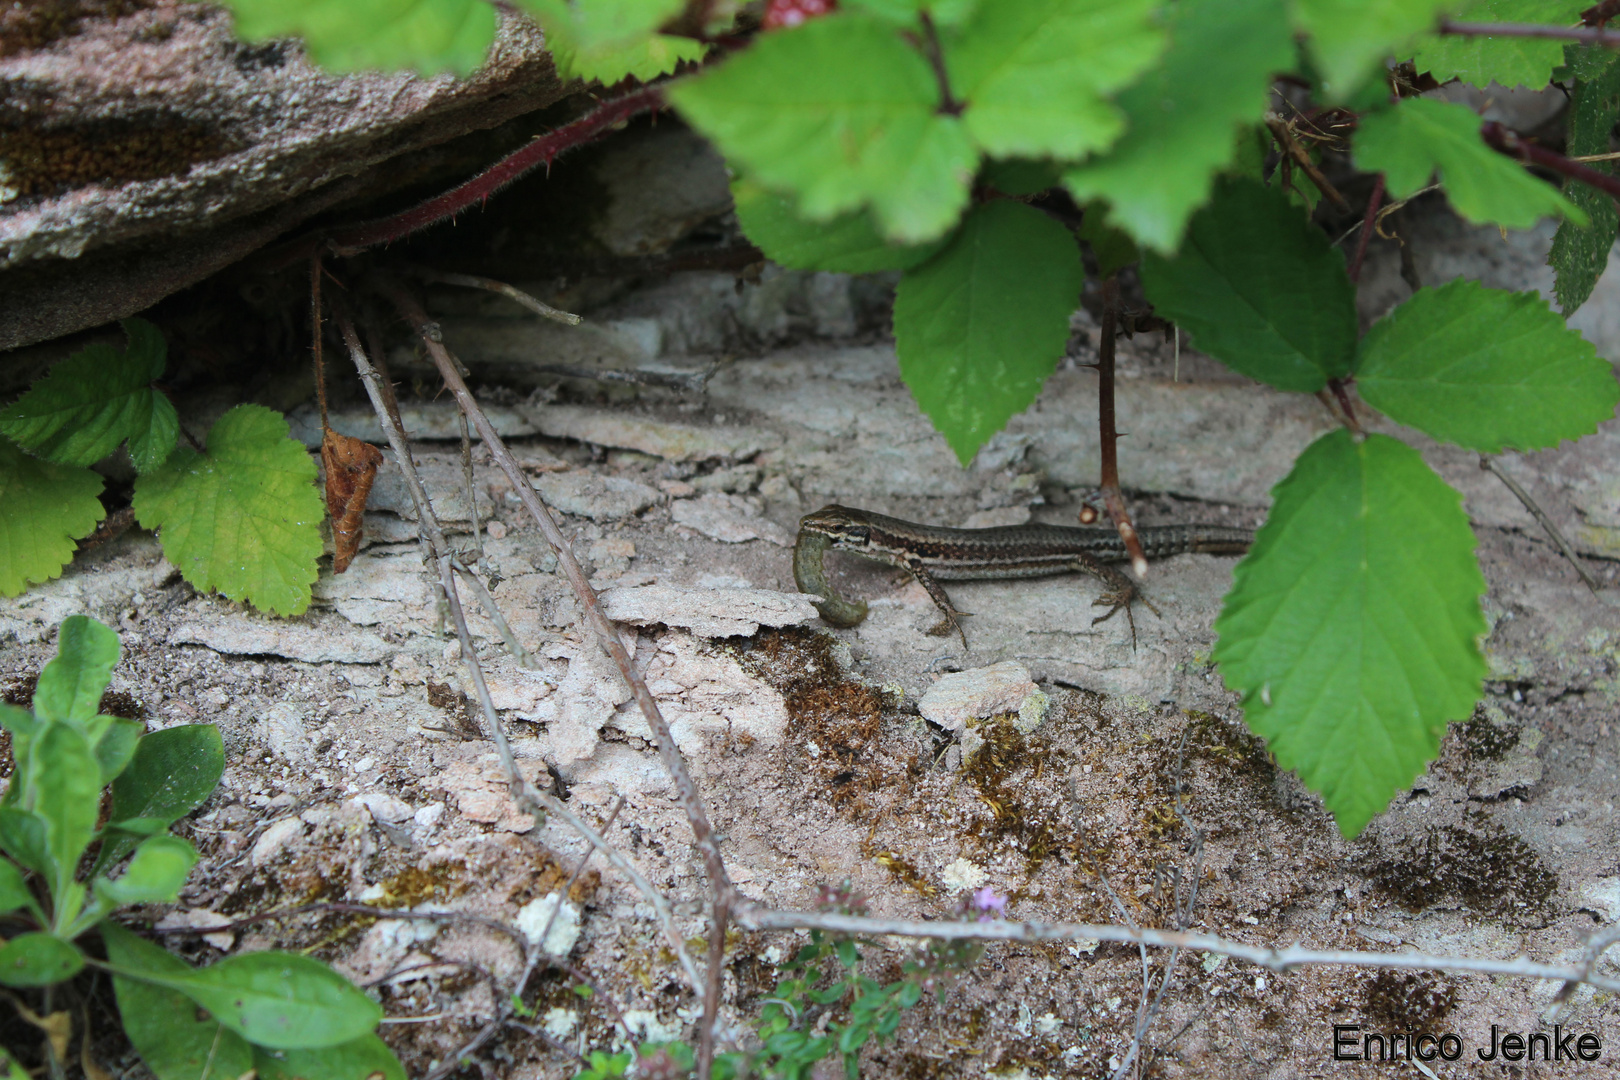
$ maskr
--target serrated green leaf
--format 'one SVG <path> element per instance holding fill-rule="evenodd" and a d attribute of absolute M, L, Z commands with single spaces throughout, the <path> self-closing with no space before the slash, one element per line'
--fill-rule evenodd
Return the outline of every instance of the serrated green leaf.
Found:
<path fill-rule="evenodd" d="M 251 41 L 293 36 L 302 38 L 311 59 L 326 69 L 342 72 L 374 68 L 415 70 L 426 75 L 448 70 L 465 75 L 482 64 L 494 39 L 496 24 L 494 7 L 483 0 L 221 0 L 234 14 L 237 35 Z"/>
<path fill-rule="evenodd" d="M 1038 211 L 1017 202 L 1002 200 L 975 207 L 949 245 L 933 260 L 906 272 L 898 287 L 894 309 L 895 336 L 902 377 L 925 412 L 966 466 L 981 445 L 1034 399 L 1063 354 L 1069 333 L 1069 317 L 1077 305 L 1085 273 L 1077 245 L 1066 229 Z"/>
<path fill-rule="evenodd" d="M 1158 64 L 1139 82 L 1120 93 L 1118 103 L 1130 119 L 1127 133 L 1106 153 L 1066 172 L 1064 180 L 1078 202 L 1107 199 L 1111 222 L 1133 236 L 1140 245 L 1168 253 L 1177 246 L 1189 217 L 1208 197 L 1214 174 L 1233 159 L 1236 125 L 1256 122 L 1264 115 L 1273 74 L 1294 66 L 1294 48 L 1284 0 L 1181 0 L 1170 15 L 1170 46 Z"/>
<path fill-rule="evenodd" d="M 37 681 L 33 702 L 34 714 L 45 721 L 68 721 L 82 727 L 98 714 L 100 700 L 120 656 L 118 635 L 102 623 L 83 615 L 73 615 L 64 620 L 58 629 L 58 654 L 45 666 Z"/>
<path fill-rule="evenodd" d="M 1197 347 L 1239 372 L 1280 389 L 1313 393 L 1331 379 L 1350 373 L 1358 339 L 1354 292 L 1341 259 L 1325 237 L 1279 192 L 1247 179 L 1222 179 L 1211 204 L 1195 216 L 1179 252 L 1171 259 L 1150 252 L 1143 258 L 1142 284 L 1156 311 L 1189 331 Z"/>
<path fill-rule="evenodd" d="M 76 540 L 90 534 L 105 513 L 98 497 L 104 483 L 101 477 L 88 469 L 53 464 L 28 456 L 7 439 L 0 438 L 0 596 L 10 597 L 20 594 L 29 583 L 40 583 L 57 577 L 74 554 Z"/>
<path fill-rule="evenodd" d="M 1396 199 L 1406 198 L 1428 183 L 1436 169 L 1454 209 L 1470 222 L 1496 224 L 1509 228 L 1530 228 L 1540 217 L 1560 214 L 1586 225 L 1586 215 L 1555 188 L 1532 175 L 1517 162 L 1491 149 L 1480 137 L 1481 119 L 1465 105 L 1422 98 L 1406 98 L 1388 110 L 1362 117 L 1352 150 L 1356 166 L 1367 172 L 1384 172 L 1389 195 Z"/>
<path fill-rule="evenodd" d="M 1552 70 L 1564 62 L 1563 41 L 1513 36 L 1469 36 L 1432 34 L 1419 39 L 1413 63 L 1419 72 L 1427 71 L 1441 83 L 1456 77 L 1483 89 L 1493 82 L 1509 87 L 1522 85 L 1540 89 L 1550 81 Z M 1590 5 L 1590 0 L 1471 0 L 1457 5 L 1452 17 L 1459 22 L 1538 23 L 1566 28 L 1580 22 L 1580 12 Z"/>
<path fill-rule="evenodd" d="M 846 273 L 867 273 L 908 268 L 927 260 L 943 246 L 943 240 L 913 246 L 889 244 L 873 227 L 869 213 L 864 211 L 843 215 L 825 223 L 808 222 L 795 213 L 791 200 L 746 179 L 737 179 L 731 185 L 738 222 L 747 237 L 774 261 L 788 268 Z"/>
<path fill-rule="evenodd" d="M 110 908 L 139 903 L 167 903 L 175 900 L 198 857 L 193 846 L 182 838 L 158 834 L 141 842 L 124 873 L 116 879 L 98 878 L 93 882 L 93 893 Z"/>
<path fill-rule="evenodd" d="M 245 1040 L 222 1025 L 178 991 L 123 975 L 114 975 L 113 984 L 124 1032 L 158 1080 L 224 1080 L 245 1075 L 254 1065 L 254 1050 Z M 108 920 L 99 925 L 110 964 L 124 970 L 186 976 L 193 970 L 184 961 Z"/>
<path fill-rule="evenodd" d="M 953 94 L 965 105 L 961 120 L 980 147 L 993 157 L 1046 157 L 1075 160 L 1111 145 L 1125 128 L 1125 114 L 1107 98 L 1139 76 L 1164 50 L 1166 37 L 1155 21 L 1156 0 L 1024 0 L 1018 3 L 981 4 L 974 17 L 943 38 L 943 56 Z"/>
<path fill-rule="evenodd" d="M 16 403 L 0 412 L 0 431 L 28 451 L 56 464 L 88 467 L 106 457 L 127 439 L 137 472 L 147 472 L 158 466 L 172 450 L 178 434 L 178 420 L 169 399 L 150 385 L 164 373 L 167 346 L 157 328 L 141 319 L 128 319 L 122 323 L 129 342 L 126 351 L 101 343 L 90 345 L 58 363 Z"/>
<path fill-rule="evenodd" d="M 945 234 L 965 208 L 978 156 L 959 118 L 939 113 L 940 94 L 931 68 L 894 28 L 868 16 L 840 14 L 815 19 L 798 28 L 762 35 L 750 47 L 703 74 L 669 88 L 670 99 L 694 127 L 717 143 L 729 161 L 766 188 L 793 194 L 802 217 L 822 222 L 869 207 L 880 232 L 892 242 L 920 243 Z"/>
<path fill-rule="evenodd" d="M 1420 291 L 1372 328 L 1363 342 L 1356 376 L 1358 389 L 1367 402 L 1396 421 L 1415 427 L 1436 439 L 1483 452 L 1544 449 L 1595 431 L 1598 424 L 1613 417 L 1620 395 L 1613 368 L 1536 293 L 1494 290 L 1464 278 Z"/>
<path fill-rule="evenodd" d="M 1246 721 L 1283 765 L 1322 795 L 1345 837 L 1352 837 L 1435 757 L 1445 724 L 1471 714 L 1486 670 L 1477 642 L 1487 629 L 1478 601 L 1486 586 L 1474 556 L 1475 541 L 1458 493 L 1433 474 L 1415 450 L 1394 439 L 1373 434 L 1360 441 L 1341 429 L 1319 439 L 1301 455 L 1290 474 L 1273 489 L 1273 507 L 1248 556 L 1239 565 L 1215 628 L 1219 638 L 1213 654 L 1228 687 L 1241 695 Z"/>
<path fill-rule="evenodd" d="M 121 824 L 138 820 L 156 820 L 166 827 L 202 805 L 213 792 L 222 775 L 224 763 L 222 737 L 213 724 L 180 725 L 151 733 L 140 738 L 128 767 L 113 782 L 109 821 Z M 137 845 L 134 837 L 119 835 L 105 838 L 93 870 L 96 874 L 113 865 Z"/>
<path fill-rule="evenodd" d="M 14 937 L 0 949 L 0 984 L 15 987 L 40 987 L 64 981 L 79 972 L 84 964 L 83 954 L 70 942 L 49 933 L 31 932 Z"/>
<path fill-rule="evenodd" d="M 1418 35 L 1432 28 L 1440 12 L 1455 5 L 1455 0 L 1294 0 L 1296 22 L 1310 37 L 1311 53 L 1323 77 L 1322 90 L 1329 99 L 1342 102 L 1373 74 L 1381 71 L 1385 57 L 1409 55 L 1405 51 Z"/>
<path fill-rule="evenodd" d="M 315 1050 L 256 1051 L 254 1057 L 259 1080 L 304 1080 L 309 1077 L 327 1080 L 405 1080 L 405 1071 L 397 1058 L 382 1040 L 374 1034 L 368 1034 L 338 1046 Z"/>
<path fill-rule="evenodd" d="M 1606 268 L 1620 222 L 1612 197 L 1581 182 L 1566 184 L 1565 194 L 1588 214 L 1591 223 L 1584 227 L 1567 220 L 1560 223 L 1547 260 L 1555 272 L 1555 295 L 1566 318 L 1585 303 Z M 1580 66 L 1595 68 L 1591 76 L 1577 81 L 1571 91 L 1567 122 L 1566 153 L 1573 157 L 1603 154 L 1609 152 L 1609 133 L 1620 111 L 1620 58 L 1610 51 L 1595 46 L 1573 52 L 1578 63 L 1599 54 L 1605 62 L 1602 66 L 1586 63 Z M 1586 163 L 1591 168 L 1613 176 L 1613 162 L 1599 161 Z"/>
<path fill-rule="evenodd" d="M 651 36 L 665 23 L 681 12 L 685 0 L 517 0 L 518 6 L 529 12 L 546 32 L 548 44 L 561 43 L 567 48 L 592 52 L 633 44 Z"/>
<path fill-rule="evenodd" d="M 381 1018 L 382 1009 L 330 967 L 308 956 L 268 951 L 231 956 L 205 968 L 184 971 L 120 970 L 114 972 L 178 991 L 207 1010 L 227 1028 L 256 1045 L 272 1049 L 316 1049 L 348 1043 L 370 1032 Z"/>
<path fill-rule="evenodd" d="M 163 468 L 136 481 L 133 500 L 134 515 L 144 528 L 159 530 L 165 556 L 178 567 L 186 580 L 199 590 L 213 590 L 278 615 L 295 615 L 307 609 L 322 547 L 319 528 L 324 506 L 315 486 L 315 467 L 303 445 L 288 437 L 288 422 L 278 413 L 258 405 L 239 405 L 227 412 L 210 431 L 206 456 L 181 447 Z"/>
<path fill-rule="evenodd" d="M 700 61 L 709 49 L 707 45 L 694 39 L 658 34 L 624 45 L 605 45 L 589 51 L 548 37 L 548 45 L 560 76 L 598 82 L 610 86 L 628 77 L 645 82 L 675 71 L 681 63 Z"/>
<path fill-rule="evenodd" d="M 22 871 L 9 859 L 0 858 L 0 913 L 10 913 L 26 906 L 32 906 L 34 902 L 32 894 L 26 884 Z"/>

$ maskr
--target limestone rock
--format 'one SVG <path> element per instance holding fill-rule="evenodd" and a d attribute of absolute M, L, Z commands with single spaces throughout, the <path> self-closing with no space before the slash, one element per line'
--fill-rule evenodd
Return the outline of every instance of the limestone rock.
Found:
<path fill-rule="evenodd" d="M 818 615 L 806 595 L 748 588 L 684 588 L 669 586 L 651 585 L 608 590 L 601 597 L 605 612 L 612 620 L 640 625 L 660 624 L 687 629 L 702 637 L 753 636 L 762 625 L 775 627 L 806 624 Z"/>

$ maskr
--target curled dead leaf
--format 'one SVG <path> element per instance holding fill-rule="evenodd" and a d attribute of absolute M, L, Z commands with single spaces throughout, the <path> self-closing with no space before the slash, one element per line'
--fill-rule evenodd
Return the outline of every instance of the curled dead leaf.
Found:
<path fill-rule="evenodd" d="M 358 550 L 363 530 L 362 518 L 367 499 L 383 457 L 378 448 L 360 439 L 342 435 L 327 427 L 324 432 L 321 451 L 325 474 L 327 510 L 331 520 L 334 545 L 333 573 L 344 573 Z"/>

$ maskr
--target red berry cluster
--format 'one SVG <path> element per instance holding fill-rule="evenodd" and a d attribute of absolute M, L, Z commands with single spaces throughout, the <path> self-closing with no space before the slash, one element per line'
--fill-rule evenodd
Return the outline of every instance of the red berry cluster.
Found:
<path fill-rule="evenodd" d="M 837 8 L 837 0 L 770 0 L 764 16 L 762 25 L 764 29 L 789 28 L 797 26 L 810 19 L 831 13 Z"/>

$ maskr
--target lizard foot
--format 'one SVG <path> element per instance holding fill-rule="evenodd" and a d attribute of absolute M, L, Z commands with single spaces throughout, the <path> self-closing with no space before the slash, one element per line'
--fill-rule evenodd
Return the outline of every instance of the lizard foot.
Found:
<path fill-rule="evenodd" d="M 952 609 L 944 612 L 944 616 L 939 623 L 929 629 L 927 633 L 932 636 L 946 636 L 953 631 L 958 633 L 965 650 L 967 646 L 964 632 L 958 619 L 965 617 L 971 617 L 971 613 L 962 612 Z"/>
<path fill-rule="evenodd" d="M 1121 609 L 1125 610 L 1130 627 L 1133 649 L 1136 647 L 1136 630 L 1131 605 L 1133 601 L 1140 600 L 1154 615 L 1162 618 L 1162 612 L 1133 585 L 1127 583 L 1118 588 L 1105 592 L 1094 601 L 1093 607 L 1107 606 L 1109 610 L 1091 621 L 1094 626 L 1110 619 Z"/>

